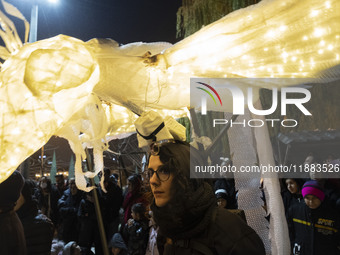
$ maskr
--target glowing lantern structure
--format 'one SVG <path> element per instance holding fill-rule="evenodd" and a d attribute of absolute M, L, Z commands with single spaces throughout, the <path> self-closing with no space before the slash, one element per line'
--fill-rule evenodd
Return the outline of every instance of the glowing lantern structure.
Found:
<path fill-rule="evenodd" d="M 133 43 L 119 47 L 114 41 L 95 39 L 85 43 L 77 39 L 61 35 L 34 43 L 21 46 L 14 27 L 5 15 L 1 14 L 3 22 L 2 26 L 8 28 L 2 34 L 8 50 L 2 49 L 2 57 L 7 59 L 1 68 L 0 79 L 0 147 L 0 181 L 5 180 L 16 168 L 20 163 L 46 143 L 52 135 L 62 136 L 69 140 L 71 146 L 77 156 L 76 165 L 79 171 L 81 156 L 85 157 L 82 146 L 86 144 L 95 148 L 96 160 L 99 165 L 101 152 L 105 149 L 106 136 L 131 131 L 135 117 L 127 108 L 130 101 L 142 109 L 172 110 L 171 114 L 185 115 L 184 108 L 189 106 L 189 77 L 268 77 L 335 78 L 338 73 L 336 69 L 331 72 L 326 72 L 339 64 L 340 26 L 339 3 L 335 0 L 323 1 L 319 0 L 285 1 L 264 0 L 258 4 L 235 12 L 215 22 L 173 46 L 165 43 Z M 23 19 L 13 6 L 3 1 L 6 11 L 13 15 Z M 255 87 L 272 87 L 272 83 L 250 84 Z M 82 183 L 79 177 L 78 184 Z"/>
<path fill-rule="evenodd" d="M 172 110 L 171 114 L 184 115 L 183 109 L 189 106 L 189 77 L 253 77 L 268 78 L 272 77 L 335 78 L 337 71 L 326 72 L 340 63 L 340 20 L 337 1 L 306 0 L 302 1 L 287 0 L 281 1 L 264 0 L 258 4 L 235 12 L 215 22 L 173 46 L 165 43 L 132 43 L 120 47 L 115 41 L 95 39 L 85 43 L 77 39 L 62 35 L 22 46 L 18 40 L 15 30 L 5 15 L 1 14 L 4 26 L 12 29 L 2 34 L 7 47 L 7 52 L 2 48 L 2 57 L 7 59 L 2 66 L 0 76 L 0 146 L 0 181 L 5 180 L 16 168 L 20 163 L 46 143 L 52 135 L 62 136 L 68 139 L 77 157 L 79 167 L 80 155 L 84 157 L 83 148 L 84 143 L 95 147 L 99 159 L 100 151 L 105 149 L 105 136 L 133 130 L 134 115 L 125 108 L 131 102 L 142 109 Z M 3 1 L 7 12 L 23 19 L 13 6 Z M 273 84 L 260 83 L 250 85 L 270 88 Z"/>
<path fill-rule="evenodd" d="M 85 173 L 89 177 L 94 176 L 102 167 L 102 153 L 106 148 L 107 137 L 117 134 L 132 131 L 136 116 L 128 109 L 136 106 L 143 110 L 153 109 L 159 111 L 162 115 L 183 116 L 190 102 L 190 77 L 233 78 L 302 78 L 337 79 L 339 75 L 340 53 L 340 3 L 336 0 L 263 0 L 258 4 L 236 11 L 205 27 L 175 45 L 164 43 L 135 43 L 119 46 L 115 41 L 94 39 L 87 42 L 61 35 L 34 43 L 22 45 L 11 21 L 1 12 L 2 37 L 6 45 L 0 52 L 2 58 L 6 60 L 0 70 L 0 182 L 4 181 L 17 167 L 23 161 L 47 142 L 53 134 L 67 139 L 76 156 L 75 170 L 77 186 L 87 191 L 85 180 L 81 172 L 81 157 L 85 158 L 84 147 L 88 146 L 94 148 L 95 164 L 95 173 Z M 286 84 L 274 84 L 272 79 L 266 82 L 247 84 L 255 89 L 295 85 L 297 79 L 288 79 Z M 3 1 L 6 12 L 24 20 L 23 16 L 11 5 Z"/>

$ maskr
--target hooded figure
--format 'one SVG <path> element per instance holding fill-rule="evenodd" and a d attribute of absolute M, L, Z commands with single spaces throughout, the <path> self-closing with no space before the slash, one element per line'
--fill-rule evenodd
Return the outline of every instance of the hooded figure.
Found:
<path fill-rule="evenodd" d="M 110 248 L 113 255 L 123 255 L 127 254 L 127 248 L 123 239 L 120 233 L 115 233 L 110 241 L 109 245 L 107 246 Z"/>
<path fill-rule="evenodd" d="M 19 198 L 22 188 L 24 184 L 24 180 L 19 171 L 15 171 L 10 177 L 0 184 L 0 238 L 1 242 L 0 249 L 0 255 L 11 255 L 15 254 L 26 255 L 26 245 L 23 226 L 20 220 L 17 215 L 14 211 L 14 207 L 16 203 Z"/>

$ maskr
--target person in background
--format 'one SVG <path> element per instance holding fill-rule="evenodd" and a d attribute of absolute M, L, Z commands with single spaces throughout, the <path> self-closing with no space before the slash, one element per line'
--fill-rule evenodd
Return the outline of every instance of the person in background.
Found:
<path fill-rule="evenodd" d="M 17 213 L 23 225 L 26 242 L 27 252 L 28 255 L 46 255 L 50 254 L 51 248 L 52 238 L 53 240 L 54 227 L 52 221 L 43 214 L 38 211 L 37 201 L 33 199 L 33 190 L 35 186 L 34 181 L 27 179 L 24 185 L 17 203 L 14 209 Z"/>
<path fill-rule="evenodd" d="M 141 191 L 141 184 L 142 184 L 140 176 L 136 174 L 133 175 L 128 177 L 128 191 L 124 199 L 123 205 L 122 206 L 124 210 L 124 220 L 123 224 L 125 225 L 132 216 L 131 215 L 131 208 L 133 204 L 138 203 L 143 203 L 146 208 L 148 204 L 146 199 L 145 199 L 144 195 Z"/>
<path fill-rule="evenodd" d="M 227 178 L 229 179 L 224 178 L 220 178 L 215 181 L 214 187 L 215 191 L 215 195 L 218 201 L 220 198 L 220 202 L 225 203 L 224 208 L 229 209 L 238 209 L 237 196 L 238 193 L 235 188 L 235 180 L 232 178 Z"/>
<path fill-rule="evenodd" d="M 147 246 L 149 229 L 148 224 L 148 220 L 146 217 L 146 209 L 143 203 L 137 203 L 132 206 L 132 219 L 129 219 L 127 223 L 124 228 L 123 233 L 124 240 L 126 241 L 129 255 L 145 255 L 146 247 Z"/>
<path fill-rule="evenodd" d="M 127 248 L 125 243 L 120 233 L 115 233 L 111 239 L 108 246 L 110 250 L 110 254 L 113 255 L 127 255 Z"/>
<path fill-rule="evenodd" d="M 65 183 L 65 179 L 63 174 L 59 174 L 55 175 L 56 184 L 55 184 L 53 189 L 55 189 L 57 194 L 57 203 L 62 196 L 67 188 L 67 186 Z M 57 204 L 56 207 L 55 211 L 53 215 L 53 221 L 55 228 L 55 229 L 57 232 L 61 232 L 62 231 L 61 228 L 59 212 Z M 62 171 L 63 172 L 66 170 L 64 169 L 58 169 L 58 172 Z M 60 238 L 60 235 L 59 236 Z"/>
<path fill-rule="evenodd" d="M 65 182 L 64 175 L 62 174 L 57 174 L 56 176 L 55 174 L 56 186 L 56 187 L 59 193 L 60 198 L 61 197 L 66 189 L 67 189 L 67 185 L 66 187 Z"/>
<path fill-rule="evenodd" d="M 322 188 L 318 182 L 314 180 L 312 180 L 305 183 L 302 188 L 302 195 L 306 204 L 299 203 L 293 206 L 289 209 L 288 218 L 288 224 L 290 235 L 292 250 L 293 254 L 306 255 L 321 255 L 325 254 L 330 255 L 339 255 L 340 238 L 339 234 L 340 228 L 340 215 L 325 199 L 325 194 Z"/>
<path fill-rule="evenodd" d="M 79 224 L 77 215 L 81 199 L 82 200 L 83 192 L 77 189 L 75 182 L 75 178 L 71 178 L 69 181 L 69 188 L 65 191 L 63 196 L 59 199 L 58 204 L 61 221 L 61 229 L 60 227 L 61 233 L 61 239 L 66 243 L 73 241 L 78 241 L 79 231 Z"/>
<path fill-rule="evenodd" d="M 0 184 L 0 250 L 0 255 L 27 255 L 25 236 L 23 227 L 21 222 L 14 210 L 16 203 L 20 196 L 21 190 L 24 184 L 24 180 L 19 171 L 14 171 L 7 179 Z"/>
<path fill-rule="evenodd" d="M 40 180 L 38 189 L 36 191 L 34 195 L 38 202 L 38 208 L 41 210 L 42 214 L 46 215 L 49 219 L 51 219 L 55 227 L 58 225 L 59 217 L 58 205 L 58 201 L 60 198 L 59 192 L 55 186 L 51 184 L 51 181 L 49 177 L 43 176 Z"/>
<path fill-rule="evenodd" d="M 80 229 L 79 232 L 78 244 L 87 255 L 91 249 L 92 245 L 94 244 L 97 255 L 103 254 L 103 252 L 98 225 L 97 217 L 96 215 L 94 202 L 93 191 L 88 192 L 84 194 L 84 198 L 81 200 L 78 212 L 78 217 Z"/>
<path fill-rule="evenodd" d="M 290 207 L 296 204 L 303 203 L 304 203 L 304 201 L 302 195 L 302 187 L 304 183 L 304 180 L 302 179 L 286 178 L 288 179 L 282 179 L 282 183 L 283 187 L 281 194 L 285 210 L 285 214 L 287 218 L 288 212 Z"/>
<path fill-rule="evenodd" d="M 107 240 L 111 239 L 114 233 L 118 232 L 118 227 L 120 222 L 119 215 L 119 211 L 122 205 L 123 201 L 122 189 L 118 186 L 114 176 L 111 174 L 110 169 L 104 168 L 104 186 L 106 190 L 105 193 L 101 186 L 98 187 L 98 191 L 101 208 L 101 211 L 105 228 Z"/>
<path fill-rule="evenodd" d="M 215 191 L 215 194 L 217 202 L 217 206 L 221 208 L 227 208 L 227 197 L 228 199 L 227 195 L 227 191 L 224 189 L 219 189 Z"/>

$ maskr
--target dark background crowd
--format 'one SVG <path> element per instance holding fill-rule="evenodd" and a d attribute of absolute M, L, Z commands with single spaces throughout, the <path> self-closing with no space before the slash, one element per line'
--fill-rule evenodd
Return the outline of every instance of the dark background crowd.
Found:
<path fill-rule="evenodd" d="M 289 233 L 292 254 L 340 254 L 340 237 L 339 233 L 340 227 L 340 178 L 319 178 L 318 174 L 314 171 L 310 171 L 310 178 L 287 178 L 281 179 L 281 191 Z M 310 153 L 302 164 L 307 165 L 319 164 L 332 165 L 338 167 L 340 162 L 333 154 L 324 159 L 318 159 L 314 153 Z"/>
<path fill-rule="evenodd" d="M 0 185 L 0 220 L 2 228 L 1 239 L 4 245 L 0 246 L 0 254 L 81 254 L 85 255 L 98 254 L 104 254 L 95 206 L 93 191 L 85 192 L 78 189 L 73 178 L 67 179 L 62 175 L 56 175 L 56 183 L 52 184 L 50 178 L 45 176 L 38 181 L 23 178 L 19 172 L 15 171 L 12 176 Z M 340 192 L 340 179 L 320 179 L 311 177 L 306 179 L 289 178 L 281 179 L 281 191 L 290 238 L 292 254 L 320 254 L 326 249 L 333 254 L 339 254 Z M 104 185 L 106 192 L 98 185 L 95 192 L 98 197 L 105 234 L 110 254 L 159 254 L 157 243 L 158 227 L 153 219 L 150 208 L 151 196 L 147 177 L 135 174 L 128 177 L 126 186 L 121 187 L 116 174 L 112 174 L 109 169 L 104 169 Z M 238 192 L 235 187 L 235 179 L 230 179 L 221 178 L 210 181 L 215 193 L 217 207 L 224 208 L 238 215 L 247 223 L 244 211 L 238 209 Z M 309 156 L 306 160 L 306 165 L 315 163 Z"/>

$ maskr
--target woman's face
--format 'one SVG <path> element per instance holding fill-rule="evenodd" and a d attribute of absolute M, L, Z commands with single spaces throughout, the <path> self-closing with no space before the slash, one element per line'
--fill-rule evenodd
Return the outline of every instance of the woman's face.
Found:
<path fill-rule="evenodd" d="M 132 192 L 133 190 L 133 185 L 129 180 L 128 182 L 128 192 Z"/>
<path fill-rule="evenodd" d="M 294 194 L 298 193 L 299 187 L 298 189 L 298 185 L 294 179 L 286 179 L 286 182 L 287 188 L 290 192 L 290 193 Z"/>
<path fill-rule="evenodd" d="M 150 184 L 153 195 L 155 199 L 155 202 L 156 206 L 161 207 L 165 206 L 170 200 L 171 198 L 171 188 L 173 177 L 173 173 L 170 173 L 169 179 L 165 181 L 160 181 L 158 178 L 156 173 L 154 173 L 150 179 Z M 154 156 L 152 155 L 149 160 L 149 163 L 148 168 L 157 171 L 163 164 L 160 159 L 159 156 Z"/>

